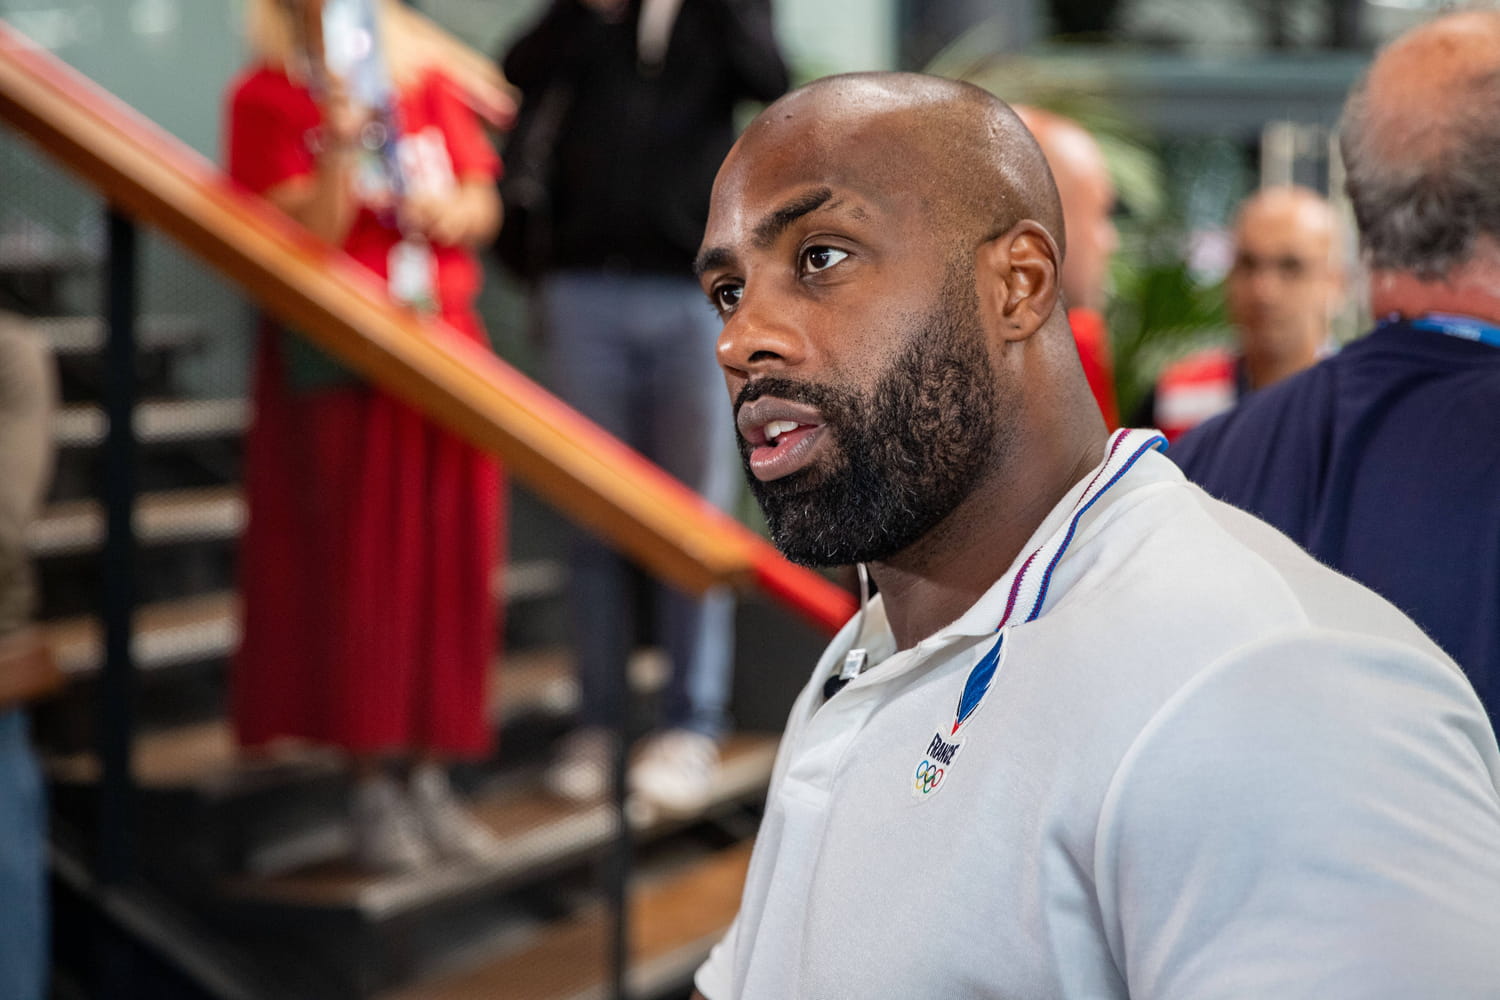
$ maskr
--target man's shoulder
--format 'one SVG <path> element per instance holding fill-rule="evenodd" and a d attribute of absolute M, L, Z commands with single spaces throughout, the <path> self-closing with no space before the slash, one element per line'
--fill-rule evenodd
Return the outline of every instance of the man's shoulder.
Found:
<path fill-rule="evenodd" d="M 1080 585 L 1066 603 L 1080 613 L 1151 633 L 1154 645 L 1171 648 L 1177 661 L 1203 666 L 1242 644 L 1298 628 L 1325 628 L 1378 635 L 1414 646 L 1427 655 L 1442 656 L 1405 614 L 1368 588 L 1324 566 L 1275 526 L 1211 495 L 1192 483 L 1180 482 L 1148 493 L 1088 543 L 1093 551 L 1076 570 Z"/>

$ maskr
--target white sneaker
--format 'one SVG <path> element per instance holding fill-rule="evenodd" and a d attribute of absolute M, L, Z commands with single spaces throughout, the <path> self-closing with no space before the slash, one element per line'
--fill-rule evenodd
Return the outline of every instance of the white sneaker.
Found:
<path fill-rule="evenodd" d="M 381 775 L 360 780 L 356 784 L 351 797 L 351 828 L 354 862 L 363 869 L 381 872 L 408 870 L 424 866 L 433 861 L 431 849 L 423 835 L 416 814 L 401 787 L 389 777 Z"/>
<path fill-rule="evenodd" d="M 470 814 L 457 800 L 445 771 L 435 764 L 423 764 L 414 769 L 409 782 L 412 805 L 426 840 L 438 857 L 445 859 L 480 860 L 493 857 L 501 851 L 501 844 L 490 828 Z"/>
<path fill-rule="evenodd" d="M 598 727 L 582 727 L 564 737 L 557 755 L 544 773 L 544 785 L 553 795 L 577 803 L 592 802 L 603 798 L 609 793 L 614 737 L 609 730 Z"/>
<path fill-rule="evenodd" d="M 633 792 L 668 814 L 685 815 L 699 812 L 709 804 L 720 763 L 718 743 L 710 737 L 690 730 L 673 729 L 652 737 L 647 741 L 629 772 L 630 786 Z"/>

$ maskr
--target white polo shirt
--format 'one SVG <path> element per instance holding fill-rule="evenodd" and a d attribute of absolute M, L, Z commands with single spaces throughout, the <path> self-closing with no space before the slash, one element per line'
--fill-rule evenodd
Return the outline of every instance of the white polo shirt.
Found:
<path fill-rule="evenodd" d="M 1275 530 L 1192 487 L 1142 432 L 1117 432 L 1107 461 L 1054 508 L 1012 568 L 960 619 L 912 648 L 897 653 L 878 598 L 832 642 L 790 714 L 737 920 L 696 976 L 708 1000 L 1043 998 L 1500 998 L 1500 756 L 1484 713 L 1461 671 L 1393 607 L 1365 588 L 1319 565 Z M 874 665 L 825 703 L 821 689 L 857 638 Z"/>

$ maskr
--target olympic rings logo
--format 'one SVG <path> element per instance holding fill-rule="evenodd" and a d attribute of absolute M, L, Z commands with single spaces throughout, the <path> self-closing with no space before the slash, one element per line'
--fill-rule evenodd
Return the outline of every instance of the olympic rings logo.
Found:
<path fill-rule="evenodd" d="M 945 769 L 928 759 L 924 759 L 917 767 L 915 775 L 914 790 L 922 794 L 928 794 L 937 788 L 945 776 Z"/>

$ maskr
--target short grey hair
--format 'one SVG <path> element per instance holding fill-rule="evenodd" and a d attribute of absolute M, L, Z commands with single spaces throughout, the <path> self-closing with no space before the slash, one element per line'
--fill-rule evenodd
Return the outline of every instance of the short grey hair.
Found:
<path fill-rule="evenodd" d="M 1368 99 L 1368 80 L 1361 81 L 1346 103 L 1340 127 L 1340 147 L 1345 164 L 1347 189 L 1360 234 L 1361 246 L 1371 269 L 1408 271 L 1425 280 L 1442 279 L 1471 255 L 1476 237 L 1487 235 L 1500 241 L 1500 70 L 1477 74 L 1462 90 L 1462 107 L 1456 102 L 1431 112 L 1443 118 L 1437 130 L 1427 133 L 1437 140 L 1435 148 L 1402 150 L 1407 155 L 1391 156 L 1391 137 L 1381 134 L 1388 123 Z"/>

